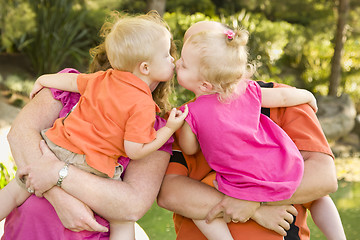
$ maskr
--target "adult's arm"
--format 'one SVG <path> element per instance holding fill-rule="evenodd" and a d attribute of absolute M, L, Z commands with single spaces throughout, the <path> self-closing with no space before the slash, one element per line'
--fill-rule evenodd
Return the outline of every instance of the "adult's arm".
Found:
<path fill-rule="evenodd" d="M 158 151 L 148 156 L 146 159 L 131 161 L 127 168 L 123 181 L 116 181 L 95 176 L 77 169 L 77 168 L 70 166 L 69 175 L 65 178 L 62 185 L 63 189 L 86 204 L 97 213 L 107 219 L 114 219 L 128 221 L 134 221 L 139 219 L 151 206 L 157 194 L 167 166 L 170 155 L 162 151 Z M 25 134 L 28 142 L 37 141 L 31 147 L 39 151 L 39 145 L 40 137 L 39 132 L 44 126 L 46 127 L 52 124 L 57 116 L 55 113 L 51 123 L 45 124 L 40 124 L 39 122 L 42 116 L 46 116 L 48 112 L 43 112 L 39 109 L 44 108 L 48 101 L 55 101 L 49 91 L 45 97 L 41 92 L 49 90 L 43 89 L 29 104 L 29 108 L 27 114 L 23 114 L 21 119 L 17 121 L 20 124 L 14 125 L 14 131 L 9 136 L 10 144 Z M 13 147 L 13 151 L 27 159 L 18 160 L 28 164 L 34 159 L 39 158 L 44 156 L 38 154 L 30 156 L 32 150 L 25 144 L 17 144 Z M 60 169 L 63 164 L 51 152 L 47 152 L 49 161 L 53 161 L 57 166 L 53 165 L 52 169 Z M 48 194 L 55 190 L 57 194 L 63 190 L 55 186 L 44 195 L 49 198 Z M 26 128 L 21 127 L 21 123 L 29 120 L 34 123 Z M 34 102 L 38 98 L 42 98 L 40 102 Z M 61 106 L 61 102 L 57 109 L 57 115 Z M 60 198 L 57 203 L 63 204 Z M 23 154 L 19 154 L 24 151 L 29 155 Z M 28 166 L 36 166 L 36 164 Z"/>
<path fill-rule="evenodd" d="M 68 176 L 63 180 L 61 189 L 82 201 L 98 214 L 109 220 L 126 221 L 136 221 L 144 215 L 151 206 L 157 195 L 167 166 L 170 155 L 163 151 L 158 151 L 153 153 L 146 158 L 130 162 L 127 168 L 123 181 L 119 181 L 111 179 L 103 178 L 88 173 L 70 165 Z M 42 184 L 44 177 L 55 184 L 57 180 L 59 170 L 64 166 L 63 162 L 58 160 L 43 141 L 42 147 L 43 153 L 41 160 L 35 165 L 27 166 L 21 174 L 29 174 L 28 184 L 37 191 L 37 183 Z"/>
<path fill-rule="evenodd" d="M 312 201 L 336 191 L 337 189 L 337 183 L 335 167 L 332 157 L 324 153 L 301 151 L 303 157 L 305 161 L 304 164 L 304 173 L 303 178 L 299 186 L 291 198 L 286 200 L 275 202 L 270 202 L 266 204 L 271 205 L 302 204 Z M 206 219 L 210 221 L 215 218 L 223 211 L 224 219 L 236 219 L 239 215 L 238 211 L 236 207 L 237 203 L 236 199 L 224 195 L 223 199 L 215 206 L 209 212 Z"/>
<path fill-rule="evenodd" d="M 141 160 L 131 161 L 127 167 L 123 181 L 117 181 L 110 179 L 101 178 L 78 169 L 70 165 L 69 174 L 64 180 L 61 187 L 67 192 L 80 199 L 90 207 L 94 211 L 108 220 L 114 219 L 120 221 L 136 221 L 142 217 L 149 209 L 155 200 L 158 193 L 170 158 L 170 154 L 162 151 L 158 151 L 151 154 L 147 157 Z M 59 162 L 61 166 L 64 164 Z"/>
<path fill-rule="evenodd" d="M 210 220 L 222 215 L 227 222 L 231 219 L 239 219 L 238 200 L 227 196 L 207 185 L 183 175 L 170 174 L 165 176 L 158 199 L 158 204 L 162 207 L 186 217 L 193 219 L 205 219 Z M 296 204 L 305 203 L 317 199 L 322 196 L 326 195 L 336 190 L 337 186 L 335 170 L 332 157 L 326 154 L 315 152 L 309 152 L 301 151 L 305 161 L 304 165 L 305 171 L 301 184 L 291 199 L 273 204 L 277 205 Z M 261 217 L 257 214 L 253 219 L 264 226 L 259 220 Z M 291 208 L 285 211 L 292 211 Z M 281 229 L 276 232 L 280 233 Z"/>
<path fill-rule="evenodd" d="M 232 206 L 236 201 L 236 199 L 228 197 L 215 189 L 194 179 L 181 175 L 170 174 L 165 176 L 158 199 L 159 205 L 171 211 L 190 218 L 199 219 L 203 219 L 212 208 L 223 209 L 224 213 L 230 215 L 237 210 Z M 316 152 L 307 152 L 301 151 L 304 158 L 304 175 L 301 184 L 290 199 L 279 202 L 274 202 L 278 205 L 285 204 L 300 204 L 312 201 L 337 190 L 336 174 L 333 159 L 329 155 Z"/>
<path fill-rule="evenodd" d="M 269 204 L 279 205 L 280 204 L 301 204 L 306 203 L 312 201 L 336 191 L 338 186 L 337 183 L 336 171 L 334 162 L 333 158 L 329 155 L 324 153 L 305 151 L 300 151 L 304 159 L 304 173 L 303 178 L 299 186 L 291 198 L 286 200 L 270 203 Z"/>
<path fill-rule="evenodd" d="M 22 109 L 14 121 L 7 137 L 15 161 L 19 170 L 28 165 L 35 164 L 42 156 L 39 146 L 39 143 L 42 138 L 40 134 L 41 130 L 50 127 L 57 118 L 62 107 L 61 103 L 53 98 L 52 93 L 47 89 L 43 89 Z M 64 226 L 70 230 L 77 231 L 86 230 L 105 231 L 106 229 L 95 221 L 91 210 L 80 201 L 65 192 L 59 188 L 53 188 L 44 195 L 47 200 L 52 204 Z"/>
<path fill-rule="evenodd" d="M 191 219 L 205 219 L 209 211 L 220 202 L 222 202 L 225 195 L 206 184 L 183 175 L 170 174 L 165 176 L 158 198 L 158 204 L 159 206 Z M 297 215 L 297 212 L 295 208 L 289 205 L 284 205 L 280 206 L 261 206 L 255 213 L 252 219 L 262 226 L 276 232 L 281 235 L 285 236 L 286 234 L 285 230 L 290 229 L 290 224 L 293 220 L 293 215 Z M 240 219 L 233 214 L 232 213 L 237 211 L 237 199 L 229 197 L 228 200 L 234 200 L 228 209 L 224 209 L 224 215 L 225 221 L 230 222 L 234 215 L 234 219 Z"/>
<path fill-rule="evenodd" d="M 22 167 L 32 163 L 41 157 L 41 152 L 39 147 L 39 143 L 42 138 L 39 132 L 43 129 L 49 128 L 57 118 L 62 107 L 61 103 L 52 97 L 50 90 L 44 89 L 31 101 L 23 108 L 13 122 L 12 126 L 7 137 L 13 156 L 18 168 L 22 168 Z"/>
<path fill-rule="evenodd" d="M 223 199 L 224 194 L 218 191 L 214 188 L 208 185 L 184 175 L 168 174 L 164 178 L 158 197 L 158 205 L 164 208 L 173 212 L 192 219 L 205 219 L 207 213 Z M 176 163 L 169 163 L 172 164 L 178 164 Z"/>

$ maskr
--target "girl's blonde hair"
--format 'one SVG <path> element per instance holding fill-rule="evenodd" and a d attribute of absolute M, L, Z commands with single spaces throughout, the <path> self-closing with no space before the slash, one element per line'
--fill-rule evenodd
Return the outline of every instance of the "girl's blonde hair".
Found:
<path fill-rule="evenodd" d="M 168 81 L 166 82 L 160 82 L 157 87 L 152 93 L 153 98 L 157 105 L 160 107 L 161 111 L 160 115 L 162 116 L 171 109 L 171 105 L 169 101 L 169 97 L 172 92 L 173 88 L 173 81 Z M 90 50 L 90 54 L 92 58 L 92 61 L 89 68 L 89 72 L 104 71 L 112 67 L 109 60 L 104 41 L 95 47 Z M 156 11 L 151 11 L 147 13 L 148 14 L 135 16 L 134 18 L 150 21 L 159 25 L 163 27 L 169 31 L 169 27 Z M 104 39 L 108 36 L 115 22 L 125 16 L 117 12 L 113 12 L 111 17 L 102 27 L 100 31 L 100 36 Z M 172 39 L 170 53 L 176 60 L 177 56 L 176 46 Z M 149 49 L 147 51 L 151 51 L 156 49 Z M 147 48 L 152 48 L 147 45 Z"/>
<path fill-rule="evenodd" d="M 254 73 L 255 67 L 248 63 L 248 53 L 246 45 L 248 41 L 249 35 L 246 30 L 242 29 L 231 30 L 224 27 L 224 32 L 214 31 L 208 31 L 200 32 L 191 36 L 186 42 L 186 44 L 192 44 L 199 51 L 200 63 L 199 73 L 204 79 L 213 85 L 213 89 L 218 95 L 220 101 L 224 101 L 229 100 L 231 96 L 239 90 L 239 83 L 243 83 L 244 85 L 241 90 L 245 90 L 246 79 L 250 78 L 253 73 Z"/>

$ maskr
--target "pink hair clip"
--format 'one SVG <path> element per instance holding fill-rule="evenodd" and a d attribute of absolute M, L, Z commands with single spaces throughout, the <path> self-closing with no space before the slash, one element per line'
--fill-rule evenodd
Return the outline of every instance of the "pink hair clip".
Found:
<path fill-rule="evenodd" d="M 225 29 L 224 34 L 227 35 L 228 40 L 232 40 L 234 38 L 235 34 L 232 30 L 228 29 L 230 30 L 226 30 Z"/>

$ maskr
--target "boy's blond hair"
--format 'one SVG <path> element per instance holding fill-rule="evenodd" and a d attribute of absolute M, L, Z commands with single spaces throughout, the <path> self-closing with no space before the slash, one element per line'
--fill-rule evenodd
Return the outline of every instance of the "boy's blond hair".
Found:
<path fill-rule="evenodd" d="M 248 63 L 248 53 L 246 45 L 248 41 L 249 34 L 246 30 L 242 29 L 231 30 L 224 27 L 224 32 L 216 31 L 205 31 L 192 35 L 186 42 L 186 44 L 192 44 L 199 51 L 200 63 L 199 73 L 204 79 L 206 81 L 212 84 L 214 92 L 218 93 L 220 102 L 230 99 L 231 95 L 237 91 L 241 80 L 245 86 L 246 80 L 254 73 L 254 66 Z"/>
<path fill-rule="evenodd" d="M 153 45 L 163 36 L 171 38 L 171 34 L 165 26 L 153 21 L 140 16 L 123 16 L 122 18 L 118 19 L 105 39 L 105 46 L 109 61 L 112 67 L 119 70 L 132 72 L 139 63 L 146 61 L 150 61 L 157 50 Z"/>
<path fill-rule="evenodd" d="M 108 59 L 108 55 L 105 46 L 105 42 L 101 42 L 99 45 L 89 50 L 92 58 L 92 61 L 89 68 L 89 72 L 105 71 L 110 68 L 112 68 Z M 171 109 L 171 105 L 169 101 L 169 97 L 173 90 L 173 81 L 169 81 L 165 82 L 160 82 L 157 87 L 152 93 L 153 98 L 161 110 L 161 116 L 162 116 Z M 100 37 L 105 40 L 107 36 L 110 32 L 115 22 L 117 22 L 124 14 L 117 12 L 113 12 L 111 16 L 108 20 L 102 27 L 100 33 Z M 170 29 L 167 24 L 155 10 L 153 10 L 144 15 L 139 15 L 135 17 L 139 18 L 144 19 L 158 24 L 164 27 L 170 31 Z M 177 56 L 176 45 L 172 39 L 170 53 L 176 60 Z"/>

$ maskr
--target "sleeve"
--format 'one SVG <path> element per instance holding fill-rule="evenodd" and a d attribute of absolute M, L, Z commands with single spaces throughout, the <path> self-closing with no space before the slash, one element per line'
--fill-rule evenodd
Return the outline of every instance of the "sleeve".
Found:
<path fill-rule="evenodd" d="M 189 171 L 187 166 L 186 161 L 181 151 L 177 150 L 174 150 L 172 155 L 170 159 L 170 162 L 167 169 L 166 174 L 167 175 L 173 174 L 176 175 L 188 176 Z"/>
<path fill-rule="evenodd" d="M 126 122 L 124 138 L 126 140 L 138 143 L 147 143 L 153 141 L 156 137 L 156 132 L 154 128 L 155 118 L 155 111 L 156 109 L 154 105 L 145 104 L 140 107 L 135 107 L 134 111 L 130 113 L 130 116 Z"/>
<path fill-rule="evenodd" d="M 296 145 L 299 150 L 308 151 L 321 152 L 329 155 L 334 158 L 333 154 L 314 111 L 307 104 L 303 104 L 293 107 L 284 108 L 276 109 L 271 109 L 270 114 L 271 118 L 283 129 L 293 141 Z"/>
<path fill-rule="evenodd" d="M 327 154 L 334 158 L 334 156 L 328 143 L 317 117 L 315 113 L 308 104 L 303 104 L 292 107 L 282 108 L 270 108 L 270 118 L 286 132 L 296 145 L 300 151 L 306 151 L 319 152 Z M 274 83 L 270 83 L 272 84 L 264 87 L 272 87 L 276 88 L 281 87 L 292 87 L 284 84 Z"/>
<path fill-rule="evenodd" d="M 198 136 L 198 134 L 196 122 L 196 118 L 194 112 L 195 108 L 192 106 L 196 103 L 194 102 L 190 103 L 189 102 L 188 107 L 189 111 L 187 117 L 186 116 L 185 120 L 189 125 L 193 133 L 197 136 Z M 179 109 L 182 111 L 184 111 L 185 106 L 183 106 Z"/>
<path fill-rule="evenodd" d="M 260 85 L 255 82 L 256 81 L 249 80 L 248 83 L 248 87 L 250 90 L 251 91 L 252 91 L 257 98 L 260 99 L 260 103 L 261 101 L 261 96 L 262 98 L 261 89 Z"/>
<path fill-rule="evenodd" d="M 172 145 L 174 141 L 174 137 L 170 137 L 168 141 L 161 147 L 157 150 L 159 151 L 163 151 L 168 153 L 172 155 Z M 166 125 L 166 120 L 158 116 L 156 116 L 156 119 L 154 127 L 157 130 Z M 123 166 L 125 170 L 129 163 L 130 162 L 130 158 L 122 156 L 120 156 L 117 162 Z M 125 171 L 122 173 L 124 174 Z"/>
<path fill-rule="evenodd" d="M 77 79 L 77 83 L 78 89 L 80 94 L 83 95 L 87 86 L 88 86 L 90 80 L 91 81 L 96 79 L 99 77 L 100 77 L 104 78 L 106 73 L 105 71 L 99 71 L 97 72 L 88 74 L 84 74 L 82 73 L 78 75 Z"/>

